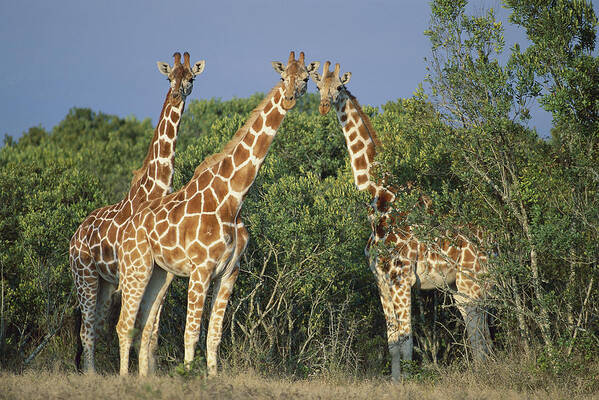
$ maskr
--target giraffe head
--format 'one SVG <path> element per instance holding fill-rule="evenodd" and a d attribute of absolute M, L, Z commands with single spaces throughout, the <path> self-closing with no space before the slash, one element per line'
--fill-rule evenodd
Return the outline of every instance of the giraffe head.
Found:
<path fill-rule="evenodd" d="M 295 60 L 295 55 L 294 51 L 291 51 L 289 57 L 287 67 L 281 62 L 273 61 L 272 64 L 276 72 L 280 74 L 283 82 L 285 94 L 283 99 L 282 106 L 285 110 L 289 110 L 295 106 L 296 99 L 300 97 L 306 92 L 307 84 L 309 77 L 310 68 L 317 69 L 319 64 L 314 67 L 315 63 L 311 63 L 308 69 L 305 65 L 304 60 L 304 52 L 300 52 L 299 60 Z"/>
<path fill-rule="evenodd" d="M 172 69 L 169 64 L 162 62 L 157 62 L 158 68 L 161 73 L 167 76 L 171 86 L 171 92 L 170 101 L 175 107 L 191 93 L 193 86 L 193 81 L 195 77 L 203 72 L 205 65 L 205 61 L 204 60 L 197 62 L 192 66 L 190 64 L 190 56 L 188 52 L 184 52 L 184 64 L 181 63 L 181 54 L 178 52 L 174 53 L 175 62 Z"/>
<path fill-rule="evenodd" d="M 327 114 L 331 108 L 331 104 L 335 104 L 337 101 L 340 93 L 344 87 L 344 85 L 348 83 L 351 77 L 351 72 L 346 72 L 340 78 L 340 67 L 338 63 L 335 66 L 334 71 L 330 72 L 329 69 L 331 63 L 328 60 L 324 65 L 323 70 L 323 74 L 322 76 L 318 73 L 317 68 L 310 72 L 310 76 L 317 86 L 319 90 L 321 98 L 319 108 L 319 112 L 323 115 Z"/>

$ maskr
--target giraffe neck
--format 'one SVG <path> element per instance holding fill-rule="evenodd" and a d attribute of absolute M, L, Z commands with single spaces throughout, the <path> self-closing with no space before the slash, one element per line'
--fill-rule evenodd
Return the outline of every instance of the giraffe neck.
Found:
<path fill-rule="evenodd" d="M 163 196 L 171 191 L 172 180 L 174 169 L 174 160 L 177 135 L 185 103 L 183 100 L 176 107 L 170 103 L 171 91 L 169 88 L 164 105 L 151 142 L 148 149 L 147 155 L 141 168 L 134 172 L 134 176 L 131 187 L 130 193 L 130 197 L 134 197 L 139 190 L 143 190 L 147 196 Z M 139 181 L 139 187 L 135 184 Z"/>
<path fill-rule="evenodd" d="M 273 88 L 265 98 L 253 111 L 244 126 L 240 128 L 233 138 L 225 147 L 223 151 L 206 159 L 195 171 L 194 180 L 198 180 L 198 187 L 202 187 L 201 181 L 206 178 L 204 172 L 208 170 L 227 184 L 229 194 L 236 204 L 231 207 L 240 207 L 248 191 L 252 185 L 264 161 L 271 144 L 287 111 L 282 106 L 282 101 L 284 97 L 284 86 L 280 84 Z"/>
<path fill-rule="evenodd" d="M 350 94 L 345 88 L 341 88 L 335 107 L 338 119 L 343 130 L 347 148 L 350 158 L 353 175 L 355 184 L 360 191 L 368 191 L 372 197 L 374 206 L 380 209 L 385 208 L 385 205 L 394 198 L 393 193 L 380 183 L 374 180 L 371 171 L 376 153 L 376 149 L 380 144 L 368 116 L 362 111 L 357 99 Z M 381 199 L 384 199 L 385 204 L 381 204 Z"/>

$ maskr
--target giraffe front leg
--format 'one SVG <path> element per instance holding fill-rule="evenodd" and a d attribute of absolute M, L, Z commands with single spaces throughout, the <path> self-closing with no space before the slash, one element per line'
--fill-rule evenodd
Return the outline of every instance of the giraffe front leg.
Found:
<path fill-rule="evenodd" d="M 458 291 L 453 297 L 460 312 L 465 322 L 467 332 L 474 360 L 478 362 L 485 360 L 490 353 L 491 349 L 490 344 L 490 335 L 486 318 L 486 312 L 480 303 L 484 296 L 480 285 L 471 276 L 460 271 L 456 277 L 456 284 Z"/>
<path fill-rule="evenodd" d="M 371 267 L 376 277 L 381 301 L 386 320 L 388 345 L 391 358 L 391 373 L 393 381 L 398 381 L 407 374 L 402 373 L 401 360 L 412 361 L 413 343 L 411 320 L 411 291 L 412 281 L 409 274 L 411 273 L 409 260 L 401 261 L 396 261 L 381 257 L 377 257 Z"/>
<path fill-rule="evenodd" d="M 155 366 L 154 355 L 154 351 L 157 345 L 159 322 L 159 314 L 168 288 L 173 279 L 174 275 L 159 267 L 154 266 L 152 274 L 144 293 L 139 312 L 139 318 L 140 327 L 143 329 L 141 339 L 139 355 L 139 376 L 146 376 L 153 371 Z"/>
<path fill-rule="evenodd" d="M 213 304 L 209 323 L 207 339 L 207 363 L 209 376 L 213 376 L 217 374 L 217 352 L 222 336 L 222 327 L 225 311 L 236 280 L 239 272 L 239 265 L 237 260 L 235 260 L 235 265 L 232 272 L 229 275 L 221 277 L 215 285 L 214 290 Z"/>
<path fill-rule="evenodd" d="M 207 290 L 210 283 L 210 277 L 216 263 L 206 261 L 195 268 L 190 275 L 188 291 L 188 298 L 186 322 L 184 337 L 185 354 L 184 359 L 185 368 L 189 370 L 194 357 L 195 347 L 199 338 L 203 309 Z"/>
<path fill-rule="evenodd" d="M 146 287 L 152 275 L 152 260 L 148 247 L 142 256 L 139 252 L 139 258 L 132 260 L 129 254 L 121 259 L 122 266 L 121 271 L 126 271 L 126 274 L 122 273 L 120 278 L 122 291 L 121 300 L 121 310 L 117 327 L 117 332 L 119 340 L 120 362 L 120 376 L 128 375 L 128 366 L 130 349 L 134 334 L 135 322 L 139 307 Z"/>

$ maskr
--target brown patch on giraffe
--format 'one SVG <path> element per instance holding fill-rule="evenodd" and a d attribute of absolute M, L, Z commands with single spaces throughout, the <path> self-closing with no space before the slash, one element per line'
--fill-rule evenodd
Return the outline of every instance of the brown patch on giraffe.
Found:
<path fill-rule="evenodd" d="M 198 239 L 199 241 L 206 245 L 211 243 L 217 239 L 219 235 L 220 231 L 219 224 L 217 219 L 215 215 L 211 214 L 206 214 L 201 216 L 200 229 L 199 228 Z"/>
<path fill-rule="evenodd" d="M 156 214 L 156 220 L 159 221 L 166 220 L 167 218 L 167 211 L 165 208 L 161 208 Z"/>
<path fill-rule="evenodd" d="M 110 243 L 116 243 L 117 235 L 118 232 L 116 226 L 113 224 L 111 224 L 106 234 L 106 237 Z"/>
<path fill-rule="evenodd" d="M 169 116 L 173 124 L 177 124 L 178 121 L 180 117 L 179 113 L 172 111 Z"/>
<path fill-rule="evenodd" d="M 187 203 L 187 213 L 190 214 L 198 214 L 202 212 L 203 197 L 202 193 L 198 193 L 190 199 Z"/>
<path fill-rule="evenodd" d="M 207 254 L 206 249 L 197 241 L 192 242 L 187 249 L 187 253 L 191 261 L 195 265 L 197 265 L 205 260 Z"/>
<path fill-rule="evenodd" d="M 256 173 L 256 169 L 252 163 L 247 163 L 244 167 L 236 171 L 232 178 L 230 182 L 233 191 L 240 192 L 246 189 L 251 185 L 255 178 Z"/>
<path fill-rule="evenodd" d="M 346 121 L 347 120 L 347 116 L 346 114 L 342 114 L 340 118 L 340 119 L 342 123 Z"/>
<path fill-rule="evenodd" d="M 237 213 L 237 209 L 236 205 L 237 201 L 230 195 L 220 206 L 217 213 L 221 220 L 222 221 L 226 221 L 228 222 L 233 221 Z"/>
<path fill-rule="evenodd" d="M 350 148 L 353 153 L 357 153 L 359 151 L 363 148 L 364 148 L 364 143 L 361 141 L 359 141 L 350 147 Z"/>
<path fill-rule="evenodd" d="M 454 246 L 449 246 L 447 253 L 448 257 L 453 260 L 457 260 L 459 256 L 459 250 Z"/>
<path fill-rule="evenodd" d="M 249 131 L 245 137 L 244 136 L 243 143 L 245 143 L 249 148 L 253 147 L 256 135 L 255 135 Z"/>
<path fill-rule="evenodd" d="M 256 119 L 252 125 L 251 129 L 255 132 L 260 132 L 262 128 L 263 124 L 263 117 L 260 115 L 258 115 Z"/>
<path fill-rule="evenodd" d="M 226 179 L 230 177 L 234 169 L 233 166 L 232 156 L 227 156 L 221 161 L 220 166 L 218 171 L 218 175 L 219 175 Z"/>
<path fill-rule="evenodd" d="M 274 94 L 273 98 L 273 102 L 274 104 L 278 104 L 281 99 L 281 95 L 280 90 L 277 90 Z"/>
<path fill-rule="evenodd" d="M 381 271 L 386 274 L 389 273 L 389 272 L 391 268 L 391 262 L 385 257 L 381 257 L 379 262 L 378 265 L 380 265 L 380 271 Z"/>
<path fill-rule="evenodd" d="M 376 196 L 377 192 L 377 188 L 371 183 L 368 187 L 367 189 L 371 196 L 374 197 Z"/>
<path fill-rule="evenodd" d="M 212 187 L 216 195 L 218 204 L 219 202 L 220 204 L 228 193 L 228 186 L 226 181 L 217 176 L 218 177 L 215 177 L 212 183 Z"/>
<path fill-rule="evenodd" d="M 160 133 L 163 134 L 165 133 L 165 129 L 166 123 L 164 119 L 160 122 L 159 128 L 158 128 Z"/>
<path fill-rule="evenodd" d="M 353 164 L 355 169 L 359 171 L 366 169 L 367 164 L 364 156 L 363 155 L 353 160 Z"/>
<path fill-rule="evenodd" d="M 374 162 L 376 151 L 375 146 L 371 143 L 367 146 L 366 150 L 366 154 L 368 162 L 370 163 Z"/>
<path fill-rule="evenodd" d="M 356 180 L 358 185 L 360 185 L 360 186 L 364 184 L 368 181 L 368 177 L 364 174 L 357 176 L 357 178 Z"/>
<path fill-rule="evenodd" d="M 283 119 L 284 115 L 280 113 L 277 109 L 273 109 L 267 116 L 266 121 L 266 125 L 272 129 L 277 130 L 281 123 Z"/>
<path fill-rule="evenodd" d="M 160 152 L 160 156 L 161 158 L 165 158 L 169 157 L 172 151 L 171 144 L 171 143 L 164 140 L 160 140 L 159 143 Z"/>
<path fill-rule="evenodd" d="M 235 167 L 239 167 L 242 163 L 248 159 L 249 155 L 250 154 L 248 149 L 241 145 L 238 145 L 235 150 L 233 154 L 233 159 Z"/>
<path fill-rule="evenodd" d="M 383 221 L 376 226 L 376 233 L 377 237 L 381 238 L 384 237 L 387 232 L 387 228 L 385 223 Z"/>
<path fill-rule="evenodd" d="M 225 250 L 225 244 L 221 241 L 219 241 L 211 246 L 209 249 L 209 257 L 216 260 L 220 259 L 222 255 Z"/>
<path fill-rule="evenodd" d="M 186 186 L 185 191 L 185 197 L 187 198 L 191 198 L 198 190 L 197 186 L 197 182 L 195 180 L 191 180 Z"/>
<path fill-rule="evenodd" d="M 177 243 L 177 227 L 169 225 L 167 233 L 162 237 L 160 243 L 162 248 L 175 246 Z"/>
<path fill-rule="evenodd" d="M 175 137 L 175 130 L 173 125 L 172 124 L 168 124 L 166 128 L 166 136 L 171 139 L 174 139 Z"/>
<path fill-rule="evenodd" d="M 397 238 L 397 237 L 394 233 L 389 233 L 385 239 L 385 244 L 392 244 L 396 242 Z"/>
<path fill-rule="evenodd" d="M 203 204 L 202 211 L 204 213 L 212 212 L 216 211 L 218 204 L 217 200 L 214 195 L 210 189 L 206 189 L 203 193 L 204 196 L 203 200 Z"/>
<path fill-rule="evenodd" d="M 390 192 L 386 191 L 382 191 L 379 195 L 378 199 L 377 200 L 376 206 L 378 211 L 385 212 L 389 208 L 389 204 L 392 198 L 392 196 Z"/>
<path fill-rule="evenodd" d="M 179 203 L 172 207 L 169 213 L 169 218 L 170 222 L 174 224 L 178 224 L 181 220 L 185 214 L 185 203 Z"/>
<path fill-rule="evenodd" d="M 198 190 L 202 190 L 208 186 L 212 180 L 213 175 L 212 174 L 209 170 L 206 170 L 198 176 L 196 180 L 198 186 Z"/>
<path fill-rule="evenodd" d="M 178 246 L 173 249 L 167 249 L 163 250 L 163 254 L 166 262 L 171 265 L 175 265 L 179 263 L 181 261 L 185 259 L 185 252 Z"/>
<path fill-rule="evenodd" d="M 264 133 L 260 135 L 259 135 L 257 139 L 256 143 L 253 149 L 253 152 L 256 158 L 260 159 L 264 157 L 265 157 L 266 154 L 272 141 L 272 137 Z"/>
<path fill-rule="evenodd" d="M 358 131 L 361 137 L 367 142 L 371 141 L 369 133 L 365 125 L 361 125 L 358 129 Z"/>
<path fill-rule="evenodd" d="M 475 259 L 474 255 L 470 249 L 466 249 L 463 254 L 463 257 L 462 262 L 465 264 L 469 264 L 473 263 Z"/>
<path fill-rule="evenodd" d="M 264 114 L 267 115 L 274 106 L 274 105 L 272 101 L 268 101 L 265 105 L 263 109 Z"/>
<path fill-rule="evenodd" d="M 185 249 L 191 242 L 195 240 L 196 236 L 198 217 L 184 217 L 179 226 L 179 231 L 181 243 Z"/>
<path fill-rule="evenodd" d="M 357 137 L 357 133 L 354 131 L 352 131 L 349 136 L 348 139 L 350 143 L 354 141 L 356 138 Z"/>

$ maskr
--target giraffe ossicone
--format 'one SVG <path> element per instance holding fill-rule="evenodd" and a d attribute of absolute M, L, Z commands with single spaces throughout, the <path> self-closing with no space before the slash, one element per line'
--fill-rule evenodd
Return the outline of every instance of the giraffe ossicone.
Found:
<path fill-rule="evenodd" d="M 187 51 L 181 64 L 181 53 L 174 53 L 175 62 L 172 68 L 167 64 L 158 62 L 158 70 L 167 76 L 170 86 L 145 159 L 141 168 L 134 171 L 130 189 L 125 198 L 118 203 L 95 210 L 85 219 L 70 240 L 69 260 L 80 309 L 78 348 L 75 362 L 77 369 L 87 372 L 95 372 L 94 353 L 97 331 L 100 324 L 105 325 L 113 304 L 118 303 L 116 290 L 118 283 L 118 269 L 117 246 L 122 229 L 143 202 L 166 195 L 171 191 L 174 155 L 177 135 L 186 97 L 191 93 L 193 86 L 193 79 L 203 71 L 205 61 L 200 61 L 191 66 Z"/>
<path fill-rule="evenodd" d="M 407 212 L 392 212 L 390 206 L 398 193 L 373 177 L 371 171 L 380 142 L 368 116 L 364 113 L 356 98 L 345 87 L 352 73 L 346 73 L 340 77 L 340 65 L 336 64 L 333 72 L 328 70 L 331 64 L 328 60 L 324 65 L 322 76 L 315 69 L 309 74 L 318 87 L 321 98 L 319 108 L 320 114 L 327 114 L 333 105 L 344 134 L 353 172 L 354 182 L 358 190 L 368 191 L 372 199 L 369 215 L 372 231 L 365 250 L 372 270 L 375 276 L 386 321 L 388 344 L 392 360 L 392 376 L 395 381 L 401 378 L 401 360 L 411 360 L 413 348 L 411 321 L 411 287 L 418 283 L 421 289 L 443 288 L 455 284 L 457 290 L 453 294 L 456 304 L 464 319 L 475 360 L 484 359 L 490 350 L 489 334 L 485 312 L 481 304 L 486 294 L 486 287 L 480 276 L 486 272 L 486 255 L 479 251 L 471 240 L 462 235 L 454 235 L 448 238 L 439 238 L 432 246 L 419 241 L 406 221 Z M 471 236 L 480 241 L 480 232 L 473 228 Z M 389 252 L 382 252 L 377 248 L 379 244 L 386 246 Z"/>
<path fill-rule="evenodd" d="M 304 52 L 295 60 L 295 53 L 291 52 L 286 66 L 279 62 L 273 62 L 273 67 L 281 76 L 282 81 L 271 90 L 221 152 L 207 158 L 199 164 L 191 180 L 178 191 L 162 198 L 151 201 L 134 216 L 126 227 L 119 249 L 120 285 L 122 292 L 121 314 L 117 326 L 120 348 L 120 374 L 126 375 L 128 370 L 131 335 L 136 317 L 140 312 L 143 329 L 139 358 L 139 375 L 148 375 L 148 353 L 150 332 L 157 329 L 160 307 L 173 276 L 165 273 L 189 277 L 186 324 L 184 338 L 185 352 L 184 365 L 189 366 L 194 357 L 195 347 L 198 340 L 205 298 L 210 282 L 214 281 L 214 292 L 207 336 L 207 362 L 209 375 L 217 373 L 216 354 L 221 338 L 224 313 L 239 271 L 239 258 L 245 249 L 249 237 L 240 215 L 241 206 L 267 154 L 269 148 L 286 113 L 295 105 L 296 99 L 305 93 L 310 70 L 317 64 L 304 65 Z"/>

